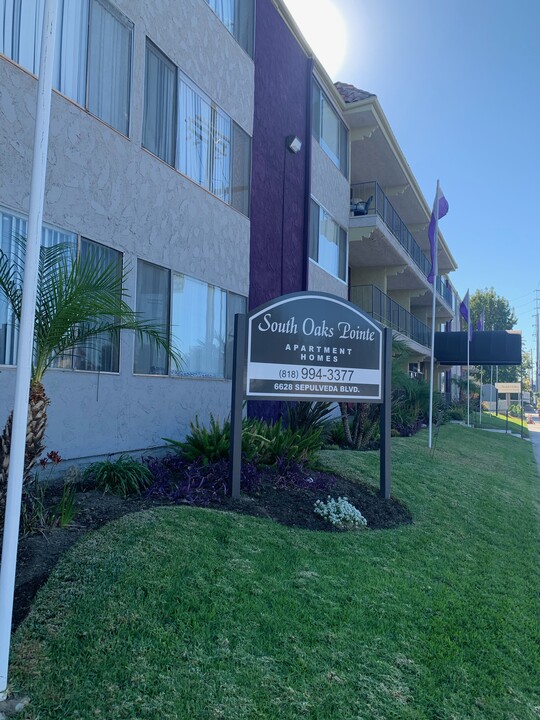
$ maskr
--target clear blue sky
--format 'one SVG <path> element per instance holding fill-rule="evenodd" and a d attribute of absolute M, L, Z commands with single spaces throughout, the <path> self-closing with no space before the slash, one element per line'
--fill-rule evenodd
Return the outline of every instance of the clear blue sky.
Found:
<path fill-rule="evenodd" d="M 348 36 L 347 52 L 341 69 L 332 77 L 376 94 L 429 205 L 433 202 L 437 177 L 451 207 L 448 214 L 439 225 L 459 267 L 451 278 L 461 295 L 491 286 L 514 307 L 528 348 L 537 347 L 533 335 L 536 289 L 540 289 L 540 0 L 350 0 L 331 0 L 344 16 Z M 307 14 L 313 6 L 309 0 L 303 0 Z"/>

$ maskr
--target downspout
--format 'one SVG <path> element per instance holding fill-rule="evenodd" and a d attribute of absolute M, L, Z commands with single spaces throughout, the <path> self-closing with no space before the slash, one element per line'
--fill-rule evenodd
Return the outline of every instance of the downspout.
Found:
<path fill-rule="evenodd" d="M 312 160 L 312 109 L 313 87 L 313 68 L 314 64 L 312 56 L 307 60 L 307 84 L 306 101 L 307 105 L 306 110 L 306 129 L 305 146 L 306 150 L 305 159 L 305 183 L 304 206 L 304 257 L 302 281 L 302 290 L 308 290 L 309 270 L 310 225 L 311 182 Z"/>

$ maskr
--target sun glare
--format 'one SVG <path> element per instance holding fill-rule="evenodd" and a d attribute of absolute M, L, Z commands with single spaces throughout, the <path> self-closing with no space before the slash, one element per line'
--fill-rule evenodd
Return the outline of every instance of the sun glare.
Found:
<path fill-rule="evenodd" d="M 287 6 L 315 54 L 333 80 L 338 80 L 337 76 L 341 70 L 345 56 L 347 41 L 347 32 L 344 20 L 340 12 L 331 0 L 284 0 Z"/>

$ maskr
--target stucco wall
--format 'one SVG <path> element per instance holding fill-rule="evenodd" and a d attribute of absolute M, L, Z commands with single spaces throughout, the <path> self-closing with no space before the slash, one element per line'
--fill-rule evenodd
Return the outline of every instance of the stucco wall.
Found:
<path fill-rule="evenodd" d="M 333 294 L 346 299 L 348 298 L 348 284 L 328 273 L 315 262 L 310 259 L 309 268 L 309 290 L 317 290 Z"/>
<path fill-rule="evenodd" d="M 349 223 L 349 182 L 324 151 L 316 140 L 312 138 L 312 161 L 311 194 L 332 216 L 337 223 L 347 230 Z"/>
<path fill-rule="evenodd" d="M 247 131 L 251 133 L 253 110 L 253 63 L 202 0 L 171 1 L 119 0 L 116 4 L 135 24 L 130 138 L 127 139 L 58 93 L 53 93 L 44 221 L 122 251 L 125 263 L 133 269 L 128 278 L 129 294 L 135 296 L 137 256 L 244 295 L 248 295 L 250 220 L 141 148 L 145 38 L 146 34 L 204 90 Z M 47 372 L 44 383 L 51 400 L 46 444 L 69 459 L 161 445 L 163 436 L 180 437 L 197 412 L 203 421 L 212 413 L 223 416 L 229 412 L 230 385 L 228 381 L 133 376 L 133 338 L 127 333 L 122 341 L 119 375 L 53 370 Z M 0 207 L 23 214 L 28 211 L 37 79 L 7 60 L 0 57 Z M 3 367 L 0 373 L 0 426 L 13 405 L 15 369 Z"/>

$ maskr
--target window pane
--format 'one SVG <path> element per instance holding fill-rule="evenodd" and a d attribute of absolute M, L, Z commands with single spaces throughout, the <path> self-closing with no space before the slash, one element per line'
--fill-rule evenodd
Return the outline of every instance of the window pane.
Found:
<path fill-rule="evenodd" d="M 328 213 L 321 208 L 320 210 L 319 251 L 319 264 L 330 273 L 338 276 L 339 262 L 339 228 Z"/>
<path fill-rule="evenodd" d="M 212 9 L 231 33 L 234 31 L 234 0 L 208 0 L 209 4 Z"/>
<path fill-rule="evenodd" d="M 333 108 L 323 95 L 321 106 L 321 144 L 325 150 L 331 157 L 335 164 L 339 166 L 339 146 L 340 122 Z"/>
<path fill-rule="evenodd" d="M 16 364 L 18 333 L 18 325 L 10 305 L 2 293 L 0 293 L 0 364 L 12 365 Z M 22 254 L 15 239 L 26 237 L 27 229 L 27 224 L 26 220 L 3 213 L 0 213 L 1 224 L 0 229 L 0 249 L 9 257 L 14 260 L 22 260 Z"/>
<path fill-rule="evenodd" d="M 234 27 L 233 35 L 241 47 L 248 53 L 250 57 L 253 57 L 254 31 L 254 0 L 236 0 Z"/>
<path fill-rule="evenodd" d="M 171 165 L 174 165 L 175 153 L 175 124 L 176 102 L 176 68 L 155 48 L 147 41 L 146 52 L 144 114 L 143 146 L 156 155 Z"/>
<path fill-rule="evenodd" d="M 74 349 L 73 365 L 76 370 L 89 370 L 107 372 L 119 372 L 119 335 L 111 333 L 100 333 L 84 346 Z M 122 269 L 122 255 L 118 251 L 82 238 L 80 256 L 82 261 L 98 262 L 103 269 L 114 264 L 117 268 L 118 277 L 120 277 Z M 108 319 L 113 322 L 115 317 L 111 315 Z"/>
<path fill-rule="evenodd" d="M 88 95 L 88 110 L 127 136 L 129 129 L 129 116 L 132 24 L 112 11 L 108 5 L 103 4 L 102 0 L 92 0 L 89 50 Z"/>
<path fill-rule="evenodd" d="M 231 121 L 229 117 L 218 110 L 215 110 L 214 115 L 212 152 L 212 182 L 211 191 L 218 197 L 228 203 L 230 203 L 231 159 Z"/>
<path fill-rule="evenodd" d="M 317 82 L 313 79 L 312 116 L 312 131 L 313 135 L 318 142 L 320 142 L 321 109 L 321 90 Z"/>
<path fill-rule="evenodd" d="M 23 253 L 18 242 L 25 239 L 27 234 L 27 220 L 0 211 L 0 249 L 11 259 L 18 262 L 22 267 Z M 18 334 L 18 326 L 12 309 L 2 293 L 0 293 L 0 364 L 14 365 L 16 361 Z M 47 247 L 59 244 L 65 244 L 71 247 L 74 255 L 77 247 L 77 237 L 72 233 L 67 233 L 57 229 L 43 226 L 41 245 Z M 69 359 L 69 367 L 71 367 L 71 359 Z"/>
<path fill-rule="evenodd" d="M 250 197 L 251 163 L 251 138 L 235 123 L 233 123 L 233 158 L 232 181 L 232 206 L 244 214 L 249 217 Z"/>
<path fill-rule="evenodd" d="M 4 0 L 0 5 L 0 30 L 1 34 L 0 41 L 0 51 L 31 72 L 37 74 L 39 65 L 44 4 L 44 0 Z"/>
<path fill-rule="evenodd" d="M 344 123 L 340 121 L 340 147 L 339 151 L 340 155 L 340 169 L 343 174 L 348 178 L 348 130 Z"/>
<path fill-rule="evenodd" d="M 228 380 L 232 378 L 233 366 L 234 332 L 234 320 L 236 314 L 245 314 L 247 311 L 247 298 L 229 291 L 227 298 L 227 336 L 225 362 L 225 376 Z"/>
<path fill-rule="evenodd" d="M 88 0 L 60 0 L 58 8 L 58 15 L 59 21 L 55 44 L 55 64 L 53 82 L 55 88 L 82 106 L 86 106 L 86 66 L 88 31 Z"/>
<path fill-rule="evenodd" d="M 338 275 L 341 280 L 346 281 L 347 277 L 347 247 L 348 249 L 347 234 L 343 228 L 339 228 L 339 271 Z"/>
<path fill-rule="evenodd" d="M 223 377 L 226 333 L 226 292 L 216 287 L 180 274 L 174 274 L 173 286 L 172 339 L 174 346 L 181 354 L 182 364 L 176 374 L 198 377 Z"/>
<path fill-rule="evenodd" d="M 139 260 L 137 264 L 137 276 L 136 309 L 142 319 L 151 321 L 162 328 L 164 334 L 168 336 L 169 330 L 170 283 L 168 270 Z M 136 338 L 135 351 L 134 372 L 140 374 L 151 374 L 166 375 L 168 371 L 168 361 L 166 352 L 146 339 Z"/>
<path fill-rule="evenodd" d="M 177 167 L 180 171 L 206 188 L 210 190 L 210 169 L 212 126 L 212 111 L 210 105 L 191 87 L 183 79 L 180 83 L 179 121 L 179 141 Z"/>

